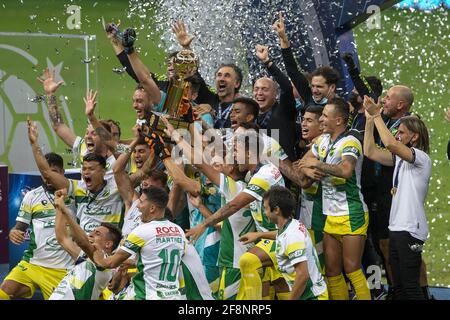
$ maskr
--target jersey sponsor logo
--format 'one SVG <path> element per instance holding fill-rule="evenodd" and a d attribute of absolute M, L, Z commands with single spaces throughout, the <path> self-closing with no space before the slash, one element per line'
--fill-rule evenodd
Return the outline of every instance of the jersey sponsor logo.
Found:
<path fill-rule="evenodd" d="M 85 231 L 85 232 L 89 233 L 91 232 L 100 225 L 98 222 L 89 222 L 91 223 L 86 223 L 83 227 L 83 228 Z"/>
<path fill-rule="evenodd" d="M 170 226 L 172 227 L 157 227 L 155 228 L 157 233 L 157 235 L 177 234 L 180 234 L 178 227 L 174 226 Z"/>
<path fill-rule="evenodd" d="M 253 212 L 259 211 L 259 205 L 257 201 L 254 201 L 250 203 L 249 206 L 250 210 Z"/>
<path fill-rule="evenodd" d="M 19 264 L 17 265 L 20 270 L 23 271 L 27 271 L 25 270 L 29 269 L 21 264 Z"/>
<path fill-rule="evenodd" d="M 359 156 L 359 150 L 357 148 L 353 146 L 348 146 L 350 147 L 345 147 L 343 150 L 344 153 L 348 153 L 349 152 Z"/>
<path fill-rule="evenodd" d="M 271 169 L 271 173 L 274 178 L 274 179 L 278 179 L 279 178 L 281 174 L 279 170 L 277 169 L 279 168 L 274 167 Z"/>
<path fill-rule="evenodd" d="M 329 156 L 332 157 L 333 156 L 335 151 L 335 147 L 334 146 L 330 149 Z"/>
<path fill-rule="evenodd" d="M 47 237 L 45 251 L 58 251 L 62 249 L 59 243 L 56 238 L 57 237 L 49 237 L 48 239 Z"/>
<path fill-rule="evenodd" d="M 90 207 L 89 204 L 87 207 L 86 205 L 84 212 L 83 210 L 83 214 L 90 215 L 108 215 L 112 213 L 112 210 L 110 206 L 94 206 Z"/>
<path fill-rule="evenodd" d="M 299 249 L 301 250 L 297 250 L 293 252 L 288 255 L 289 259 L 292 259 L 304 256 L 305 254 L 305 250 L 303 249 Z"/>
<path fill-rule="evenodd" d="M 43 227 L 44 228 L 54 228 L 55 226 L 55 219 L 50 219 L 46 221 L 45 220 Z"/>
<path fill-rule="evenodd" d="M 252 191 L 257 191 L 261 189 L 259 186 L 255 185 L 248 185 L 247 188 L 248 189 Z"/>
<path fill-rule="evenodd" d="M 320 148 L 320 152 L 322 153 L 326 151 L 326 146 L 324 145 L 323 144 Z"/>
<path fill-rule="evenodd" d="M 303 233 L 306 238 L 307 230 L 304 224 L 300 223 L 298 226 L 298 230 Z"/>

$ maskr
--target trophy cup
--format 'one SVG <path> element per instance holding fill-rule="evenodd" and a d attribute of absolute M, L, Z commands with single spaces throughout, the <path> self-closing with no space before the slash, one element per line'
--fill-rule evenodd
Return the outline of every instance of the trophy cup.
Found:
<path fill-rule="evenodd" d="M 195 73 L 198 67 L 198 57 L 189 49 L 182 49 L 174 58 L 174 62 L 175 76 L 170 80 L 166 98 L 161 113 L 153 111 L 149 121 L 149 127 L 159 135 L 167 142 L 170 142 L 170 138 L 164 133 L 165 125 L 159 121 L 161 116 L 165 116 L 175 129 L 182 128 L 188 130 L 189 124 L 193 122 L 192 106 L 188 98 L 189 83 L 185 79 Z"/>

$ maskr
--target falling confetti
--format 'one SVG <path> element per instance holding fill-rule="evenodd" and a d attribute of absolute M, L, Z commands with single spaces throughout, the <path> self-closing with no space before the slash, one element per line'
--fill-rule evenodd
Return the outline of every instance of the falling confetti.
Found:
<path fill-rule="evenodd" d="M 34 97 L 31 97 L 33 98 L 28 97 L 28 101 L 35 103 L 39 103 L 45 101 L 45 95 L 38 95 Z"/>
<path fill-rule="evenodd" d="M 429 128 L 433 166 L 426 206 L 430 232 L 430 237 L 425 247 L 429 280 L 435 285 L 450 286 L 447 267 L 450 254 L 447 244 L 450 238 L 448 224 L 450 202 L 448 161 L 444 154 L 449 137 L 448 124 L 444 123 L 443 116 L 445 110 L 450 107 L 448 100 L 449 69 L 448 58 L 450 27 L 448 20 L 450 1 L 425 1 L 409 0 L 381 13 L 381 29 L 371 30 L 363 23 L 353 30 L 364 75 L 376 75 L 383 80 L 384 91 L 396 84 L 408 84 L 416 95 L 412 111 L 423 119 Z M 234 62 L 244 70 L 243 93 L 249 95 L 252 78 L 264 74 L 266 68 L 261 64 L 253 65 L 254 48 L 257 43 L 268 45 L 271 58 L 282 66 L 278 38 L 270 28 L 279 11 L 283 10 L 289 38 L 307 34 L 313 29 L 294 13 L 299 11 L 297 1 L 267 0 L 254 1 L 248 0 L 201 1 L 197 0 L 129 0 L 128 17 L 140 20 L 136 28 L 141 54 L 153 56 L 148 41 L 152 42 L 167 53 L 181 49 L 171 31 L 172 24 L 179 19 L 185 21 L 188 32 L 196 36 L 191 46 L 200 59 L 200 72 L 208 84 L 213 85 L 215 69 L 223 62 Z M 306 43 L 292 48 L 295 56 L 305 56 L 310 63 L 314 61 L 310 44 Z M 330 8 L 342 1 L 329 1 Z M 256 70 L 256 74 L 248 76 L 248 70 Z M 439 277 L 446 276 L 445 281 Z M 310 1 L 309 6 L 315 5 Z"/>
<path fill-rule="evenodd" d="M 112 71 L 117 74 L 121 74 L 125 72 L 126 71 L 126 67 L 122 67 L 124 68 L 112 68 Z"/>

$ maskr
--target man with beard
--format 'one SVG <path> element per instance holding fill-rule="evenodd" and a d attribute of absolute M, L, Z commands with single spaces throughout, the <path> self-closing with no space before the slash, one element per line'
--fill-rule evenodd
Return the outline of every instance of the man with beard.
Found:
<path fill-rule="evenodd" d="M 25 196 L 21 204 L 16 221 L 16 225 L 10 230 L 9 237 L 13 244 L 19 245 L 24 242 L 26 228 L 31 228 L 29 248 L 24 252 L 23 258 L 16 267 L 12 269 L 1 285 L 0 290 L 0 300 L 6 300 L 20 298 L 32 298 L 37 288 L 41 290 L 43 297 L 47 300 L 66 274 L 68 269 L 74 264 L 71 257 L 56 240 L 54 225 L 56 215 L 54 203 L 54 193 L 56 189 L 53 184 L 42 175 L 43 184 L 39 187 L 28 192 Z M 56 175 L 63 177 L 64 173 L 63 161 L 62 157 L 54 153 L 49 153 L 42 157 L 51 172 Z M 72 186 L 73 182 L 67 185 Z"/>
<path fill-rule="evenodd" d="M 277 32 L 280 41 L 282 54 L 288 75 L 304 103 L 301 113 L 303 114 L 307 107 L 311 105 L 317 105 L 323 108 L 329 100 L 336 96 L 336 87 L 340 77 L 338 71 L 328 66 L 324 66 L 317 68 L 311 75 L 311 84 L 305 75 L 298 69 L 285 29 L 284 19 L 280 11 L 278 20 L 274 24 L 272 28 Z"/>
<path fill-rule="evenodd" d="M 169 54 L 167 61 L 167 80 L 158 79 L 155 75 L 148 70 L 139 58 L 134 51 L 133 45 L 136 38 L 135 31 L 130 28 L 126 29 L 122 35 L 115 23 L 111 23 L 106 26 L 107 36 L 110 40 L 117 57 L 127 73 L 135 80 L 147 95 L 148 102 L 152 109 L 160 112 L 164 103 L 169 86 L 171 80 L 177 75 L 174 66 L 174 61 L 179 51 L 175 51 Z M 172 26 L 172 30 L 179 44 L 185 49 L 190 49 L 190 45 L 195 36 L 188 34 L 184 22 L 180 20 Z M 205 104 L 210 104 L 213 94 L 209 91 L 208 87 L 198 71 L 194 74 L 200 78 L 200 85 L 198 90 L 198 94 L 194 99 L 195 103 L 210 109 L 210 106 L 205 106 Z M 159 92 L 154 91 L 157 85 Z"/>
<path fill-rule="evenodd" d="M 233 104 L 232 101 L 239 95 L 239 91 L 241 86 L 243 77 L 241 69 L 234 64 L 229 63 L 227 64 L 221 64 L 215 74 L 215 82 L 217 94 L 215 96 L 215 100 L 213 106 L 216 116 L 214 127 L 215 129 L 224 128 L 231 128 L 231 121 L 230 117 Z"/>
<path fill-rule="evenodd" d="M 389 283 L 395 286 L 392 280 L 389 259 L 389 231 L 388 227 L 392 200 L 391 190 L 393 175 L 393 167 L 385 166 L 375 161 L 372 167 L 365 171 L 366 176 L 365 180 L 371 179 L 372 183 L 372 192 L 368 191 L 365 194 L 370 193 L 372 197 L 366 202 L 370 203 L 369 210 L 371 222 L 371 229 L 374 243 L 381 251 Z M 387 127 L 393 136 L 396 135 L 402 118 L 408 116 L 414 100 L 414 96 L 412 91 L 409 87 L 402 85 L 395 85 L 389 89 L 386 95 L 382 100 L 383 109 L 381 115 Z M 425 263 L 422 261 L 420 282 L 423 291 L 426 297 L 429 298 Z M 375 134 L 375 141 L 380 147 L 385 148 L 379 136 L 378 131 Z M 389 292 L 388 297 L 392 294 Z"/>

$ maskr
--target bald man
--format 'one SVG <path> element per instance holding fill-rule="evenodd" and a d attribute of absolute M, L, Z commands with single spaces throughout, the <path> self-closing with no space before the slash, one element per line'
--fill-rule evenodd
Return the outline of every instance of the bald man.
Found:
<path fill-rule="evenodd" d="M 370 162 L 365 159 L 365 165 L 372 166 L 372 170 L 368 170 L 367 174 L 375 187 L 369 192 L 363 192 L 365 201 L 369 208 L 370 220 L 369 228 L 371 233 L 374 244 L 382 255 L 389 283 L 392 287 L 391 278 L 391 273 L 389 261 L 389 232 L 388 228 L 389 220 L 389 216 L 392 199 L 390 192 L 392 187 L 393 173 L 393 168 L 383 166 L 379 163 L 369 164 Z M 385 122 L 391 133 L 395 136 L 399 126 L 401 118 L 408 115 L 414 101 L 414 95 L 411 89 L 404 85 L 395 85 L 389 89 L 382 101 L 383 110 L 382 115 Z M 427 280 L 424 261 L 421 270 L 421 286 L 426 297 L 429 298 Z M 384 147 L 377 133 L 375 133 L 375 141 L 382 147 Z M 370 193 L 370 197 L 365 196 Z"/>
<path fill-rule="evenodd" d="M 401 85 L 397 85 L 390 88 L 385 96 L 382 101 L 383 103 L 383 115 L 384 115 L 394 121 L 408 114 L 414 100 L 414 96 L 412 91 L 409 87 Z"/>
<path fill-rule="evenodd" d="M 258 104 L 260 109 L 259 114 L 257 119 L 257 123 L 261 129 L 268 129 L 268 135 L 277 138 L 271 132 L 271 130 L 279 130 L 278 135 L 279 142 L 291 161 L 296 160 L 295 149 L 295 135 L 296 105 L 295 98 L 293 94 L 292 85 L 288 77 L 282 73 L 280 69 L 270 60 L 267 46 L 256 45 L 256 55 L 266 67 L 268 72 L 274 80 L 267 77 L 258 78 L 253 87 L 253 98 Z"/>

